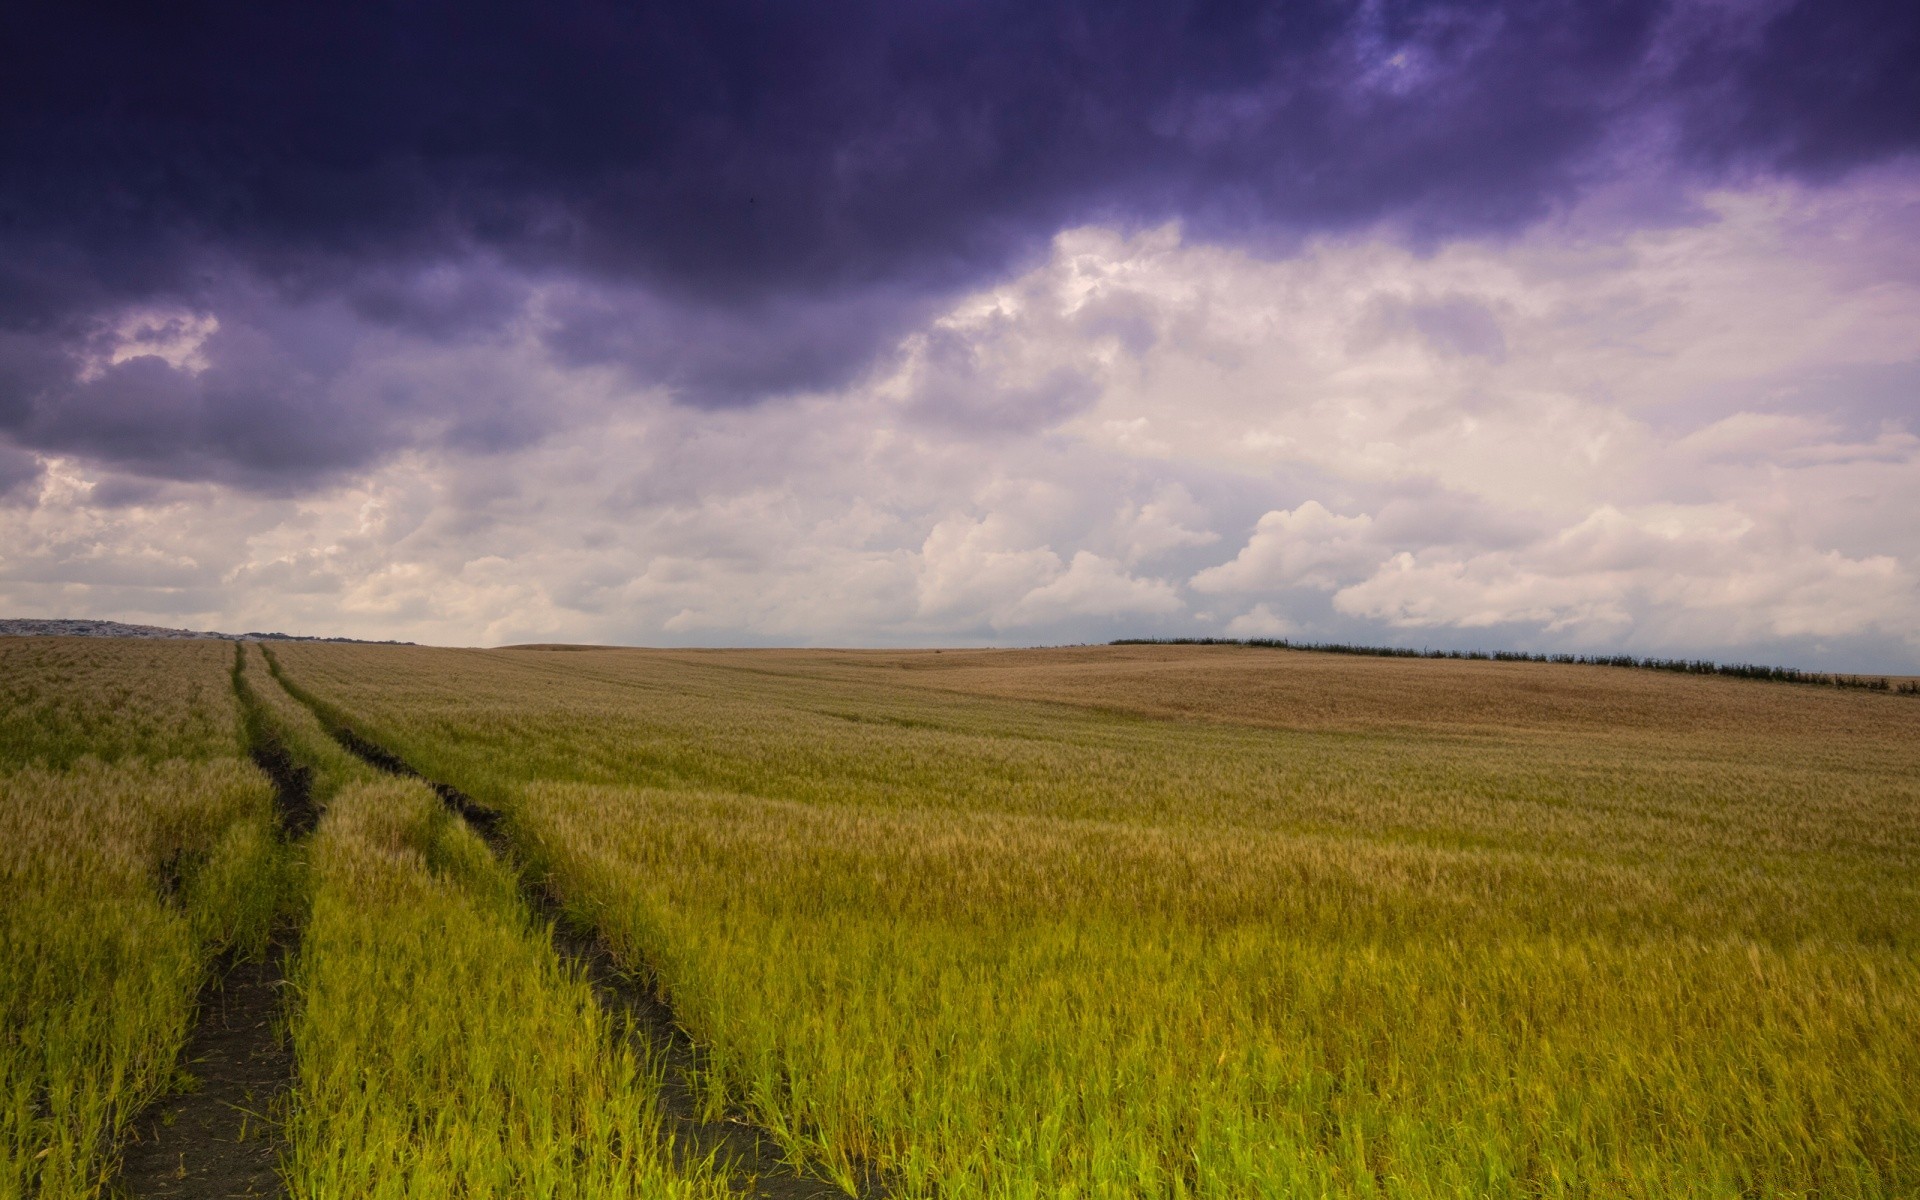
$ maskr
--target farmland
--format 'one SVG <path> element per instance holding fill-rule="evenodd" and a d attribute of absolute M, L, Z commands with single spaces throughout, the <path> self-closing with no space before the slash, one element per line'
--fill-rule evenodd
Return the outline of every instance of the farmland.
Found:
<path fill-rule="evenodd" d="M 1920 700 L 1906 696 L 1552 664 L 1363 659 L 1216 645 L 965 652 L 450 650 L 375 646 L 6 639 L 3 807 L 8 959 L 69 965 L 7 972 L 7 1177 L 20 1194 L 88 1195 L 109 1184 L 133 1115 L 173 1087 L 197 989 L 226 962 L 291 943 L 286 1027 L 297 1075 L 277 1117 L 284 1181 L 293 1196 L 699 1196 L 800 1185 L 903 1196 L 1899 1197 L 1920 1189 Z M 755 1127 L 780 1147 L 792 1178 L 770 1182 L 668 1144 L 670 1069 L 565 949 L 584 937 L 665 1004 L 698 1053 L 686 1082 L 699 1119 Z M 245 760 L 267 744 L 285 754 L 323 815 L 310 836 L 275 831 L 269 781 Z M 344 743 L 442 784 L 376 771 Z M 477 832 L 441 800 L 499 816 Z M 88 890 L 61 863 L 117 881 Z"/>
<path fill-rule="evenodd" d="M 0 1048 L 0 1195 L 93 1196 L 112 1172 L 114 1151 L 143 1108 L 177 1085 L 177 1060 L 188 1036 L 195 999 L 216 955 L 264 956 L 282 881 L 267 780 L 244 760 L 240 712 L 230 678 L 232 646 L 213 642 L 132 643 L 7 639 L 0 642 L 0 898 L 0 1009 L 6 1025 Z"/>

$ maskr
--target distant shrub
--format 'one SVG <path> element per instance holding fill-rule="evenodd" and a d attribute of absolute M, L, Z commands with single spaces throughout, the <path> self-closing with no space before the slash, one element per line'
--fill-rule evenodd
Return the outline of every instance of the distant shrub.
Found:
<path fill-rule="evenodd" d="M 1303 642 L 1277 638 L 1174 637 L 1114 639 L 1109 645 L 1229 645 L 1374 657 L 1546 663 L 1630 668 L 1879 691 L 1907 695 L 1920 695 L 1920 678 L 1896 682 L 1888 677 L 1804 671 L 1795 668 L 1742 663 L 1719 663 L 1714 660 L 1558 653 L 1550 654 L 1506 650 L 1494 651 L 1434 650 L 1327 642 Z"/>

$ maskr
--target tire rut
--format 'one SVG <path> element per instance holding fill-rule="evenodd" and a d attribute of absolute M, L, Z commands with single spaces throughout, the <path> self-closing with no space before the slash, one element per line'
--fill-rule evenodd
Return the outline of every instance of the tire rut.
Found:
<path fill-rule="evenodd" d="M 225 956 L 198 996 L 195 1025 L 181 1059 L 197 1086 L 162 1098 L 135 1119 L 121 1148 L 120 1169 L 110 1189 L 112 1195 L 140 1200 L 175 1198 L 283 1197 L 288 1193 L 278 1170 L 286 1147 L 282 1116 L 294 1084 L 295 1062 L 279 1026 L 287 966 L 298 944 L 298 929 L 287 926 L 275 929 L 264 959 L 249 961 Z M 311 771 L 294 763 L 287 750 L 269 737 L 260 737 L 251 748 L 251 757 L 273 781 L 280 839 L 289 843 L 311 832 L 319 815 L 311 794 Z"/>
<path fill-rule="evenodd" d="M 283 840 L 291 842 L 313 833 L 321 811 L 312 798 L 312 770 L 295 762 L 291 754 L 276 739 L 264 738 L 251 749 L 250 757 L 275 784 L 276 808 Z"/>
<path fill-rule="evenodd" d="M 277 1029 L 287 961 L 294 950 L 292 937 L 277 939 L 264 961 L 230 963 L 201 991 L 196 1026 L 182 1059 L 199 1084 L 196 1089 L 167 1097 L 138 1117 L 122 1147 L 121 1167 L 113 1194 L 148 1200 L 168 1198 L 282 1197 L 287 1193 L 278 1169 L 285 1148 L 280 1112 L 293 1085 L 293 1054 Z"/>
<path fill-rule="evenodd" d="M 762 1200 L 844 1200 L 849 1195 L 840 1185 L 797 1171 L 771 1132 L 745 1119 L 705 1120 L 695 1082 L 704 1068 L 700 1049 L 689 1037 L 651 980 L 623 969 L 602 937 L 572 921 L 547 886 L 531 884 L 518 868 L 523 862 L 502 828 L 502 812 L 480 804 L 454 786 L 424 776 L 398 756 L 344 726 L 323 721 L 340 743 L 367 763 L 392 774 L 420 780 L 433 789 L 446 807 L 467 822 L 500 860 L 515 868 L 522 881 L 522 894 L 535 914 L 549 924 L 557 954 L 581 970 L 603 1008 L 643 1043 L 650 1059 L 665 1066 L 657 1101 L 674 1161 L 685 1168 L 709 1159 L 720 1165 L 745 1195 Z M 861 1200 L 884 1200 L 890 1194 L 884 1179 L 871 1170 L 863 1172 L 855 1195 Z"/>

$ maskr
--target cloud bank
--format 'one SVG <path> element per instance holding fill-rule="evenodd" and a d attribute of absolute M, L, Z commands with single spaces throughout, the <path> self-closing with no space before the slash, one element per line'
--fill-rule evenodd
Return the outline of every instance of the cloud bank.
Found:
<path fill-rule="evenodd" d="M 1363 4 L 1280 6 L 881 5 L 509 6 L 364 5 L 304 18 L 254 6 L 192 5 L 145 19 L 34 12 L 0 86 L 0 601 L 8 610 L 469 642 L 527 640 L 900 643 L 1080 640 L 1149 632 L 1713 654 L 1854 669 L 1920 668 L 1920 430 L 1919 14 L 1897 4 Z"/>

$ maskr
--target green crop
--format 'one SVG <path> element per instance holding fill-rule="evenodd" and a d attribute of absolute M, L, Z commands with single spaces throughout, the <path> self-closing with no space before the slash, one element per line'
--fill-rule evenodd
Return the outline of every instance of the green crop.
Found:
<path fill-rule="evenodd" d="M 709 1058 L 708 1105 L 749 1110 L 822 1169 L 850 1178 L 860 1163 L 882 1166 L 907 1196 L 1907 1196 L 1920 1186 L 1920 708 L 1906 698 L 1567 666 L 1334 660 L 1212 647 L 1006 655 L 421 651 L 302 646 L 279 651 L 282 669 L 331 716 L 508 813 L 510 835 L 568 903 L 636 964 L 648 963 Z"/>
<path fill-rule="evenodd" d="M 179 1082 L 177 1059 L 192 1021 L 194 1000 L 218 953 L 262 954 L 280 898 L 284 866 L 273 836 L 268 782 L 240 757 L 239 718 L 229 680 L 234 651 L 224 643 L 170 643 L 159 649 L 98 640 L 0 639 L 0 1001 L 0 1196 L 97 1196 L 114 1169 L 116 1142 L 140 1108 Z"/>
<path fill-rule="evenodd" d="M 94 1197 L 111 1186 L 118 1141 L 139 1109 L 177 1085 L 196 993 L 224 954 L 260 954 L 275 927 L 300 926 L 286 991 L 298 1082 L 284 1108 L 285 1176 L 294 1197 L 714 1197 L 743 1182 L 670 1153 L 657 1107 L 663 1065 L 605 1009 L 523 893 L 542 888 L 660 990 L 700 1048 L 697 1097 L 710 1119 L 751 1117 L 808 1170 L 849 1187 L 876 1170 L 896 1197 L 1906 1197 L 1920 1188 L 1920 705 L 1906 695 L 1560 664 L 1337 657 L 1223 646 L 1139 646 L 1020 652 L 444 651 L 394 647 L 0 638 L 0 1196 Z M 382 774 L 342 747 L 346 730 L 504 813 L 498 850 L 452 814 L 424 781 Z M 271 788 L 247 753 L 309 789 L 324 811 L 311 838 L 276 840 Z"/>
<path fill-rule="evenodd" d="M 300 1085 L 291 1131 L 292 1194 L 305 1197 L 718 1197 L 725 1188 L 676 1175 L 661 1146 L 646 1067 L 617 1042 L 587 983 L 558 963 L 543 928 L 531 924 L 509 877 L 474 836 L 420 783 L 394 781 L 341 790 L 316 837 L 313 855 L 314 904 L 294 979 L 301 998 L 293 1024 Z"/>
<path fill-rule="evenodd" d="M 587 982 L 557 959 L 548 929 L 530 916 L 512 872 L 419 781 L 387 779 L 340 749 L 308 710 L 262 672 L 258 647 L 249 647 L 250 681 L 266 731 L 315 769 L 315 792 L 329 803 L 310 850 L 311 908 L 292 979 L 298 1000 L 291 1022 L 299 1079 L 289 1130 L 288 1179 L 293 1196 L 347 1200 L 488 1196 L 572 1198 L 716 1198 L 728 1194 L 723 1180 L 696 1165 L 677 1171 L 661 1140 L 653 1074 L 597 1003 Z"/>

